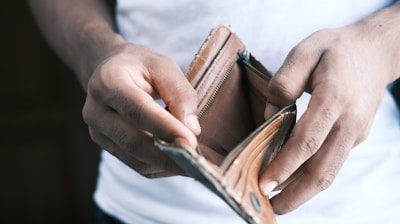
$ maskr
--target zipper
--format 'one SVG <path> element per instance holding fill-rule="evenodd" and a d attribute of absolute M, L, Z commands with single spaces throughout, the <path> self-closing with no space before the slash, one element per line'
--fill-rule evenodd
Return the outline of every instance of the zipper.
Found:
<path fill-rule="evenodd" d="M 219 83 L 213 92 L 211 96 L 207 101 L 203 108 L 199 111 L 198 117 L 199 121 L 210 106 L 214 100 L 219 91 L 223 85 L 224 83 L 230 75 L 233 68 L 236 63 L 240 60 L 250 69 L 257 74 L 257 75 L 266 80 L 270 80 L 270 77 L 266 75 L 254 67 L 252 64 L 249 51 L 245 50 L 240 50 L 237 54 L 237 55 L 236 59 L 231 62 L 228 69 Z"/>
<path fill-rule="evenodd" d="M 198 115 L 198 119 L 200 120 L 203 116 L 214 100 L 217 94 L 220 90 L 223 85 L 230 75 L 232 70 L 234 66 L 237 62 L 239 58 L 239 56 L 237 56 L 235 60 L 233 60 L 229 66 L 227 71 L 223 74 L 223 76 L 221 80 L 218 84 L 210 97 L 207 101 L 203 108 L 200 111 Z"/>

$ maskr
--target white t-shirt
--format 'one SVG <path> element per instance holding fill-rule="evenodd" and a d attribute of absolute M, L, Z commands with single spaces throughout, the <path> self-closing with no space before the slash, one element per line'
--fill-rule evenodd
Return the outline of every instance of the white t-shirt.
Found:
<path fill-rule="evenodd" d="M 140 1 L 126 0 L 119 0 L 117 6 L 117 22 L 119 31 L 128 41 L 154 49 L 174 59 L 184 72 L 211 28 L 218 24 L 229 25 L 240 37 L 255 56 L 273 73 L 277 70 L 290 50 L 300 41 L 312 33 L 320 29 L 337 27 L 349 24 L 363 18 L 392 3 L 388 0 L 357 0 L 353 1 L 339 0 L 306 0 L 302 1 L 274 0 L 240 1 L 236 0 L 200 1 L 191 1 L 177 0 L 173 1 L 153 0 Z M 400 218 L 400 154 L 400 116 L 391 95 L 387 92 L 377 113 L 369 138 L 352 150 L 348 158 L 332 186 L 319 194 L 293 212 L 277 217 L 278 223 L 282 224 L 301 223 L 386 223 L 397 223 Z M 97 187 L 94 197 L 97 204 L 105 211 L 128 223 L 244 223 L 244 221 L 219 198 L 199 183 L 191 178 L 178 176 L 169 178 L 147 179 L 128 167 L 111 155 L 103 151 Z M 299 115 L 304 111 L 307 101 L 307 95 L 298 101 Z"/>

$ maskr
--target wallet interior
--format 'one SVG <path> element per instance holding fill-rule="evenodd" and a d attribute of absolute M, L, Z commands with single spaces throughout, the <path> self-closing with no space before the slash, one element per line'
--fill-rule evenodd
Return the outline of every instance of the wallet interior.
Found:
<path fill-rule="evenodd" d="M 223 68 L 220 77 L 213 77 L 212 85 L 207 86 L 207 90 L 199 90 L 210 80 L 200 80 L 195 89 L 199 92 L 205 91 L 204 95 L 200 95 L 198 114 L 200 125 L 202 129 L 202 133 L 199 137 L 199 147 L 205 158 L 217 165 L 220 165 L 225 157 L 242 141 L 252 132 L 264 122 L 264 111 L 267 100 L 267 95 L 266 91 L 270 74 L 265 70 L 262 72 L 253 65 L 255 59 L 245 50 L 237 52 L 232 61 L 227 62 L 226 68 Z M 206 75 L 203 79 L 207 79 Z"/>
<path fill-rule="evenodd" d="M 274 213 L 267 197 L 262 194 L 258 186 L 258 181 L 260 170 L 273 159 L 280 149 L 295 122 L 296 116 L 296 108 L 294 104 L 284 108 L 270 119 L 266 121 L 264 117 L 264 111 L 268 98 L 268 81 L 272 78 L 265 67 L 248 52 L 239 38 L 227 28 L 222 25 L 213 30 L 195 58 L 187 73 L 188 79 L 197 92 L 199 99 L 197 114 L 202 131 L 198 139 L 198 147 L 194 149 L 168 142 L 155 138 L 155 145 L 170 156 L 179 166 L 222 198 L 245 220 L 250 223 L 275 223 Z"/>

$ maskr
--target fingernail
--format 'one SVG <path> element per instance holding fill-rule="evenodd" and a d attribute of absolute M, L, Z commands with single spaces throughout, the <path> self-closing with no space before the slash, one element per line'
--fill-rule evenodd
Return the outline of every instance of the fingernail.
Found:
<path fill-rule="evenodd" d="M 274 115 L 279 112 L 279 108 L 276 106 L 272 104 L 268 103 L 267 103 L 264 115 L 264 117 L 267 121 L 269 119 Z"/>
<path fill-rule="evenodd" d="M 261 187 L 262 193 L 267 196 L 268 196 L 269 192 L 270 193 L 277 187 L 278 183 L 276 181 L 273 181 L 269 182 L 265 184 Z"/>
<path fill-rule="evenodd" d="M 197 135 L 198 133 L 199 135 L 201 130 L 197 116 L 193 114 L 191 114 L 187 116 L 186 121 L 188 126 L 191 131 Z"/>

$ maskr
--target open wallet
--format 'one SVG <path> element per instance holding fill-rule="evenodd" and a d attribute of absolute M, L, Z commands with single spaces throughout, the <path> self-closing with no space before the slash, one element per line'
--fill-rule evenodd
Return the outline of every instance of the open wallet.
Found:
<path fill-rule="evenodd" d="M 295 104 L 287 106 L 267 121 L 264 117 L 264 111 L 268 99 L 267 94 L 268 82 L 272 76 L 267 70 L 247 49 L 239 37 L 226 26 L 220 25 L 213 29 L 193 60 L 186 74 L 188 79 L 197 92 L 199 98 L 197 113 L 202 132 L 198 138 L 198 148 L 191 148 L 155 138 L 155 145 L 169 156 L 185 171 L 218 195 L 245 220 L 249 223 L 275 223 L 275 216 L 267 196 L 262 194 L 258 182 L 260 173 L 268 163 L 270 163 L 279 151 L 296 120 L 296 108 Z"/>

